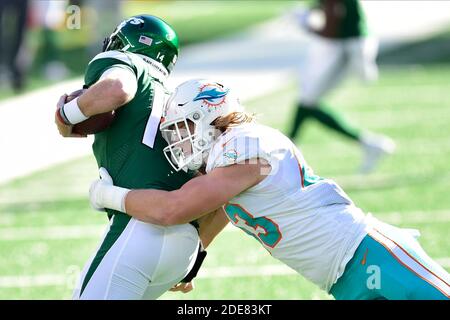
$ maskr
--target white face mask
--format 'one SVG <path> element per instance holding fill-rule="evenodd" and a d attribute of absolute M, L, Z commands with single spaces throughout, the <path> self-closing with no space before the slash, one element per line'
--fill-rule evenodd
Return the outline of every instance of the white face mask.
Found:
<path fill-rule="evenodd" d="M 163 118 L 161 122 L 160 129 L 168 145 L 163 151 L 167 159 L 173 168 L 177 171 L 190 169 L 193 170 L 199 169 L 207 160 L 209 152 L 214 142 L 220 134 L 216 128 L 210 124 L 216 119 L 234 112 L 241 111 L 242 108 L 237 98 L 229 88 L 215 81 L 200 79 L 194 79 L 185 82 L 178 86 L 167 101 Z"/>
<path fill-rule="evenodd" d="M 185 170 L 183 171 L 199 169 L 207 158 L 211 143 L 202 138 L 202 131 L 200 127 L 193 122 L 184 118 L 184 119 L 175 123 L 161 125 L 161 132 L 168 145 L 163 151 L 168 161 L 176 171 Z"/>

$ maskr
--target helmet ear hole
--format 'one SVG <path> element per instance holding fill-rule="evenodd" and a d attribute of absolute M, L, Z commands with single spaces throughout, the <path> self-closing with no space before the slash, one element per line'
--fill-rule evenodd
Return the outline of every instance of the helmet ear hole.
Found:
<path fill-rule="evenodd" d="M 195 120 L 199 120 L 201 116 L 198 112 L 195 112 L 192 116 L 193 119 Z"/>

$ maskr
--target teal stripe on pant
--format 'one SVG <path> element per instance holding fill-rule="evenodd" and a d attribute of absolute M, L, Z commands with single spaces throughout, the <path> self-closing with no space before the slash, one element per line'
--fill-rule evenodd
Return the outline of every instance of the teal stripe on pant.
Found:
<path fill-rule="evenodd" d="M 448 300 L 449 297 L 436 287 L 420 277 L 414 272 L 401 263 L 386 247 L 368 234 L 360 244 L 353 257 L 347 265 L 344 273 L 332 287 L 330 293 L 338 300 L 371 300 L 378 299 L 401 300 Z M 415 257 L 429 270 L 448 283 L 449 274 L 428 256 L 412 236 L 407 236 L 405 231 L 395 228 L 399 231 L 389 233 L 389 238 L 399 244 L 410 256 Z M 447 284 L 446 293 L 450 292 Z"/>

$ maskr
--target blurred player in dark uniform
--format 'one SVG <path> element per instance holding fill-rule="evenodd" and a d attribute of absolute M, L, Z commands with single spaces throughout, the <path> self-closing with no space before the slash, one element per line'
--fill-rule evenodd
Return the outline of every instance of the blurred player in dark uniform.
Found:
<path fill-rule="evenodd" d="M 26 57 L 23 48 L 23 44 L 25 36 L 28 5 L 28 0 L 0 0 L 0 65 L 8 72 L 8 76 L 11 78 L 11 83 L 14 90 L 19 91 L 23 88 L 26 68 Z"/>
<path fill-rule="evenodd" d="M 296 12 L 295 16 L 303 27 L 311 33 L 313 37 L 308 51 L 301 76 L 301 96 L 290 133 L 290 138 L 295 139 L 306 119 L 315 119 L 327 127 L 359 143 L 364 150 L 364 158 L 360 169 L 360 173 L 367 173 L 373 170 L 381 156 L 391 153 L 395 150 L 395 144 L 390 138 L 365 131 L 351 125 L 341 118 L 339 114 L 327 107 L 323 102 L 324 98 L 332 89 L 336 87 L 346 74 L 350 72 L 355 73 L 362 79 L 366 81 L 375 81 L 379 75 L 376 60 L 378 45 L 377 40 L 372 37 L 368 36 L 365 16 L 358 0 L 317 0 L 310 9 Z"/>

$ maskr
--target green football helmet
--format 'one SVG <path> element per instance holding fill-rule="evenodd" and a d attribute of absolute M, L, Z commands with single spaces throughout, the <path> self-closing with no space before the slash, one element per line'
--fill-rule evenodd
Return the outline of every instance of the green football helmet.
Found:
<path fill-rule="evenodd" d="M 179 45 L 178 36 L 171 26 L 159 18 L 151 15 L 136 15 L 121 22 L 110 36 L 104 40 L 103 51 L 116 50 L 126 51 L 144 55 L 164 65 L 169 73 L 172 71 L 173 67 L 177 60 L 179 49 Z"/>

